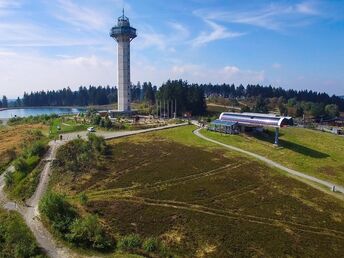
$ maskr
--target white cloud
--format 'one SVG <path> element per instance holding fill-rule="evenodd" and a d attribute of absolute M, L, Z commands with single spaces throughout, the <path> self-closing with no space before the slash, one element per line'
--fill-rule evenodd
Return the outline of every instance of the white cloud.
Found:
<path fill-rule="evenodd" d="M 0 69 L 1 73 L 0 80 L 0 92 L 5 93 L 10 98 L 21 96 L 26 91 L 45 90 L 60 89 L 64 87 L 71 86 L 74 90 L 81 85 L 114 85 L 116 82 L 116 64 L 115 60 L 109 60 L 93 56 L 81 56 L 69 58 L 52 58 L 44 57 L 34 54 L 19 53 L 15 55 L 13 54 L 1 56 L 0 61 Z"/>
<path fill-rule="evenodd" d="M 14 56 L 18 54 L 12 51 L 2 50 L 0 48 L 0 57 L 3 57 Z"/>
<path fill-rule="evenodd" d="M 0 9 L 12 8 L 16 8 L 20 6 L 21 5 L 21 1 L 13 0 L 0 0 Z"/>
<path fill-rule="evenodd" d="M 296 4 L 295 7 L 296 12 L 297 12 L 309 15 L 318 15 L 320 14 L 319 10 L 317 10 L 314 4 L 315 3 L 309 2 L 301 2 L 303 3 Z"/>
<path fill-rule="evenodd" d="M 189 37 L 190 33 L 188 29 L 183 24 L 176 22 L 169 22 L 169 25 L 174 29 L 177 34 L 178 38 L 185 38 Z M 175 33 L 174 35 L 176 35 Z"/>
<path fill-rule="evenodd" d="M 228 31 L 226 27 L 220 25 L 210 20 L 205 20 L 206 23 L 210 26 L 212 30 L 209 32 L 204 32 L 206 31 L 201 32 L 199 36 L 192 40 L 192 45 L 195 46 L 201 46 L 213 41 L 224 39 L 239 37 L 245 35 L 245 33 L 234 32 Z"/>
<path fill-rule="evenodd" d="M 18 9 L 21 5 L 22 4 L 18 1 L 14 0 L 0 0 L 0 17 L 4 17 L 8 16 L 13 13 L 15 9 Z"/>
<path fill-rule="evenodd" d="M 224 68 L 224 72 L 232 75 L 236 74 L 240 72 L 240 69 L 238 67 L 234 66 L 225 66 Z"/>
<path fill-rule="evenodd" d="M 66 34 L 57 31 L 49 37 L 45 36 L 52 32 L 47 29 L 36 25 L 23 22 L 18 22 L 16 23 L 0 23 L 0 46 L 7 47 L 37 47 L 60 46 L 87 46 L 103 44 L 105 43 L 100 41 L 95 38 L 84 38 Z"/>
<path fill-rule="evenodd" d="M 175 79 L 181 78 L 188 81 L 198 83 L 207 83 L 209 82 L 222 84 L 223 83 L 234 83 L 238 84 L 243 83 L 243 84 L 254 83 L 262 83 L 266 80 L 264 71 L 256 71 L 241 69 L 236 66 L 227 66 L 220 68 L 212 68 L 205 66 L 201 65 L 189 64 L 184 64 L 182 65 L 175 65 L 170 68 L 168 73 Z"/>
<path fill-rule="evenodd" d="M 272 63 L 272 68 L 277 69 L 279 69 L 283 66 L 279 63 L 274 63 L 273 65 Z"/>
<path fill-rule="evenodd" d="M 152 47 L 156 47 L 160 50 L 166 50 L 167 48 L 168 43 L 166 40 L 166 35 L 160 34 L 153 31 L 144 31 L 140 33 L 140 37 L 137 40 L 140 42 L 137 45 L 138 48 L 141 49 Z"/>
<path fill-rule="evenodd" d="M 143 25 L 139 33 L 139 37 L 134 41 L 137 41 L 137 48 L 141 49 L 150 48 L 157 48 L 158 50 L 172 52 L 172 53 L 176 52 L 176 47 L 185 43 L 185 41 L 189 36 L 189 32 L 187 28 L 183 25 L 179 23 L 175 22 L 169 22 L 167 23 L 173 30 L 166 33 L 162 33 L 156 32 L 152 26 L 147 25 Z"/>
<path fill-rule="evenodd" d="M 323 15 L 314 1 L 306 1 L 296 4 L 273 3 L 259 9 L 240 11 L 217 11 L 202 9 L 204 10 L 197 10 L 193 13 L 200 17 L 204 17 L 207 19 L 231 23 L 245 24 L 252 26 L 261 27 L 266 29 L 280 31 L 290 27 L 303 26 L 309 24 L 308 21 L 315 16 L 321 16 Z"/>
<path fill-rule="evenodd" d="M 100 29 L 104 27 L 106 23 L 104 17 L 104 13 L 99 12 L 92 8 L 81 5 L 78 5 L 70 0 L 58 0 L 59 5 L 59 10 L 54 14 L 57 18 L 63 21 L 71 24 L 79 28 L 88 29 Z"/>

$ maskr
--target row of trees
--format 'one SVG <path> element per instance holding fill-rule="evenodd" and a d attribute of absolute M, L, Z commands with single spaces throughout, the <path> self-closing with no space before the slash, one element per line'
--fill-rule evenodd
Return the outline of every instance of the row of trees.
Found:
<path fill-rule="evenodd" d="M 318 103 L 323 103 L 324 105 L 333 104 L 337 105 L 341 111 L 344 111 L 344 99 L 340 97 L 334 95 L 330 96 L 325 93 L 321 93 L 310 90 L 301 90 L 299 91 L 291 89 L 287 90 L 280 87 L 276 88 L 271 86 L 251 85 L 247 85 L 246 88 L 242 85 L 236 87 L 233 83 L 232 85 L 226 84 L 217 85 L 209 84 L 201 84 L 200 87 L 204 90 L 206 97 L 210 96 L 215 95 L 221 96 L 225 98 L 239 98 L 246 97 L 244 98 L 261 96 L 263 98 L 277 98 L 281 97 L 287 100 L 295 98 L 298 101 L 302 101 Z"/>
<path fill-rule="evenodd" d="M 190 112 L 193 115 L 203 115 L 206 111 L 206 104 L 205 97 L 203 89 L 196 84 L 190 84 L 186 81 L 178 80 L 169 80 L 161 86 L 158 91 L 156 95 L 157 100 L 161 102 L 175 101 L 177 104 L 177 115 L 181 115 L 186 112 Z"/>
<path fill-rule="evenodd" d="M 16 106 L 77 106 L 102 105 L 112 104 L 117 101 L 117 88 L 108 86 L 104 87 L 100 86 L 97 87 L 93 86 L 86 87 L 82 86 L 76 91 L 72 91 L 69 87 L 61 90 L 30 92 L 32 93 L 25 93 L 22 99 L 17 99 L 14 104 Z M 154 104 L 157 87 L 152 85 L 150 82 L 145 82 L 141 87 L 140 83 L 131 86 L 131 96 L 133 101 L 140 101 L 144 100 Z"/>
<path fill-rule="evenodd" d="M 279 109 L 281 114 L 289 115 L 295 117 L 301 117 L 304 115 L 316 117 L 322 117 L 333 118 L 339 115 L 339 109 L 338 105 L 334 104 L 327 104 L 327 105 L 323 103 L 306 101 L 299 101 L 295 98 L 290 98 L 286 103 L 282 100 L 283 101 L 279 101 L 278 106 Z"/>
<path fill-rule="evenodd" d="M 203 89 L 195 84 L 190 85 L 185 81 L 179 80 L 171 81 L 169 80 L 161 86 L 158 91 L 157 86 L 153 86 L 151 82 L 145 82 L 142 84 L 132 85 L 131 90 L 131 95 L 132 101 L 144 101 L 154 105 L 157 99 L 166 101 L 171 100 L 176 101 L 178 106 L 178 114 L 180 115 L 184 112 L 188 111 L 196 115 L 202 114 L 206 111 L 206 107 Z M 79 87 L 78 91 L 73 91 L 69 88 L 65 88 L 57 91 L 44 91 L 25 93 L 23 98 L 16 101 L 16 106 L 71 106 L 106 105 L 116 102 L 117 98 L 117 88 L 88 86 L 88 88 L 84 87 Z"/>
<path fill-rule="evenodd" d="M 270 99 L 279 101 L 274 108 L 278 107 L 282 114 L 287 114 L 299 116 L 305 112 L 316 114 L 316 116 L 328 113 L 334 114 L 336 108 L 340 111 L 344 111 L 344 99 L 335 95 L 331 96 L 325 93 L 320 93 L 313 91 L 304 90 L 298 91 L 289 89 L 289 90 L 267 86 L 256 85 L 238 86 L 226 84 L 190 84 L 186 81 L 178 80 L 169 80 L 160 87 L 154 86 L 149 82 L 139 83 L 131 86 L 131 95 L 132 101 L 144 101 L 153 105 L 158 101 L 167 102 L 172 101 L 177 103 L 177 113 L 180 115 L 185 112 L 190 112 L 194 115 L 202 115 L 206 110 L 205 98 L 209 98 L 213 96 L 219 96 L 223 98 L 242 99 L 246 99 L 255 98 L 257 103 L 251 111 L 262 112 L 266 112 L 271 109 L 267 102 Z M 92 86 L 87 87 L 81 86 L 77 91 L 73 91 L 69 88 L 65 88 L 57 91 L 44 91 L 25 93 L 22 99 L 18 98 L 14 105 L 18 106 L 74 106 L 105 105 L 114 103 L 117 99 L 117 88 L 108 86 L 104 87 L 100 86 L 96 87 Z M 2 107 L 7 106 L 7 99 L 4 97 L 2 101 Z"/>

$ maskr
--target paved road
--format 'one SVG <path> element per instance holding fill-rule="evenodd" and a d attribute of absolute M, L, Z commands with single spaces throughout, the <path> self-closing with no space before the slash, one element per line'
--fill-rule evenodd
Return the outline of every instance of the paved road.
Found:
<path fill-rule="evenodd" d="M 317 178 L 300 172 L 286 167 L 278 163 L 260 155 L 241 149 L 227 144 L 225 144 L 209 138 L 205 136 L 200 133 L 201 128 L 194 130 L 194 134 L 199 137 L 210 142 L 220 145 L 228 149 L 243 153 L 247 155 L 255 158 L 262 161 L 270 166 L 278 168 L 288 173 L 298 177 L 303 178 L 316 183 L 322 185 L 331 189 L 335 185 L 336 189 L 337 193 L 338 192 L 344 193 L 344 187 L 340 185 L 334 184 L 334 183 Z"/>
<path fill-rule="evenodd" d="M 111 139 L 116 138 L 124 137 L 137 134 L 144 133 L 172 128 L 187 125 L 187 123 L 181 123 L 183 124 L 178 124 L 168 125 L 160 127 L 130 131 L 100 131 L 95 132 L 96 135 L 104 137 L 107 140 Z M 71 133 L 63 134 L 63 140 L 66 141 L 73 140 L 71 139 L 76 139 L 78 136 L 86 140 L 88 132 L 87 131 L 83 131 L 81 132 L 75 132 Z"/>
<path fill-rule="evenodd" d="M 63 141 L 52 141 L 49 143 L 50 147 L 46 155 L 43 160 L 46 162 L 40 177 L 40 181 L 34 194 L 30 199 L 26 201 L 25 205 L 18 204 L 10 201 L 6 196 L 3 190 L 5 184 L 4 179 L 5 172 L 0 177 L 0 206 L 8 210 L 16 210 L 22 215 L 26 223 L 33 233 L 40 247 L 44 249 L 48 256 L 54 258 L 61 258 L 80 257 L 80 255 L 76 254 L 71 250 L 56 242 L 48 230 L 44 226 L 40 220 L 39 215 L 38 207 L 40 199 L 42 198 L 47 188 L 51 171 L 51 161 L 55 159 L 57 149 L 64 144 L 71 140 L 75 139 L 79 136 L 84 138 L 88 137 L 86 132 L 81 132 L 77 133 L 74 133 L 63 135 Z M 143 133 L 187 125 L 185 124 L 171 125 L 143 130 L 112 132 L 98 132 L 95 134 L 102 136 L 106 139 L 110 139 L 128 136 Z M 15 171 L 12 165 L 7 171 L 11 172 Z"/>

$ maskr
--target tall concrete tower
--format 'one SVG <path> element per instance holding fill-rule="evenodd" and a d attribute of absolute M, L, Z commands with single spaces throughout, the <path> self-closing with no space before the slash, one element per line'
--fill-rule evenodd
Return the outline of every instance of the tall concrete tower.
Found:
<path fill-rule="evenodd" d="M 118 19 L 117 25 L 112 28 L 110 32 L 110 36 L 116 40 L 118 44 L 118 106 L 118 111 L 125 112 L 130 112 L 131 109 L 130 104 L 131 100 L 130 93 L 130 42 L 137 36 L 136 29 L 130 26 L 129 20 L 124 14 L 124 8 L 123 13 Z"/>

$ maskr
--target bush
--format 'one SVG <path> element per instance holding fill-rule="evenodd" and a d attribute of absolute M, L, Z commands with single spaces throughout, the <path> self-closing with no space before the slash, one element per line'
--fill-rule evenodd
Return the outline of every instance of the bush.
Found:
<path fill-rule="evenodd" d="M 12 186 L 14 182 L 13 172 L 12 174 L 12 172 L 6 172 L 5 176 L 4 177 L 5 181 L 5 185 L 8 187 Z"/>
<path fill-rule="evenodd" d="M 47 148 L 46 144 L 41 141 L 36 141 L 36 143 L 35 141 L 29 150 L 29 155 L 32 156 L 37 156 L 42 157 L 45 153 L 47 149 Z"/>
<path fill-rule="evenodd" d="M 40 158 L 37 156 L 30 156 L 26 159 L 22 157 L 21 157 L 15 160 L 14 165 L 16 171 L 24 175 L 24 177 L 30 172 L 38 165 Z"/>
<path fill-rule="evenodd" d="M 39 204 L 39 210 L 52 224 L 52 228 L 63 235 L 69 232 L 69 227 L 73 222 L 77 215 L 73 208 L 71 206 L 65 199 L 65 197 L 59 194 L 51 192 L 48 192 L 42 199 Z"/>
<path fill-rule="evenodd" d="M 112 128 L 113 125 L 111 119 L 110 121 L 109 117 L 107 117 L 105 118 L 104 127 L 108 129 Z"/>
<path fill-rule="evenodd" d="M 23 157 L 19 157 L 21 158 L 16 159 L 14 163 L 14 167 L 16 171 L 20 172 L 26 175 L 29 172 L 30 168 L 28 162 Z"/>
<path fill-rule="evenodd" d="M 21 182 L 16 183 L 12 191 L 11 189 L 10 197 L 22 200 L 30 198 L 34 193 L 36 189 L 39 182 L 41 169 L 34 169 L 31 173 L 20 181 Z"/>
<path fill-rule="evenodd" d="M 30 172 L 37 166 L 40 160 L 40 157 L 38 156 L 29 156 L 26 160 L 27 166 L 28 164 L 29 172 Z"/>
<path fill-rule="evenodd" d="M 101 161 L 100 156 L 108 153 L 109 149 L 104 139 L 93 134 L 88 134 L 88 141 L 77 139 L 70 142 L 58 149 L 57 154 L 57 159 L 58 167 L 63 171 L 79 172 L 91 169 L 97 167 Z"/>
<path fill-rule="evenodd" d="M 88 199 L 87 195 L 83 192 L 79 197 L 80 202 L 82 205 L 86 205 L 88 201 Z"/>
<path fill-rule="evenodd" d="M 88 134 L 88 141 L 90 146 L 93 150 L 95 153 L 102 154 L 107 154 L 108 150 L 108 147 L 106 143 L 104 138 L 96 135 L 94 134 Z"/>
<path fill-rule="evenodd" d="M 67 236 L 67 239 L 77 245 L 85 247 L 90 247 L 101 250 L 106 250 L 110 249 L 113 245 L 113 240 L 106 236 L 105 231 L 100 224 L 97 216 L 93 215 L 89 215 L 84 218 L 77 219 L 71 224 L 70 228 L 70 232 Z"/>
<path fill-rule="evenodd" d="M 0 209 L 0 257 L 44 257 L 39 249 L 31 232 L 27 227 L 24 222 L 18 214 L 14 212 L 4 212 Z"/>
<path fill-rule="evenodd" d="M 142 242 L 140 236 L 136 234 L 131 234 L 126 236 L 125 236 L 119 240 L 118 245 L 119 249 L 123 250 L 124 251 L 132 251 L 130 250 L 141 248 Z"/>
<path fill-rule="evenodd" d="M 144 241 L 143 246 L 144 251 L 149 252 L 154 252 L 158 250 L 159 248 L 159 244 L 157 239 L 155 238 L 149 238 Z"/>
<path fill-rule="evenodd" d="M 66 144 L 57 150 L 57 154 L 58 166 L 70 171 L 74 172 L 78 172 L 86 170 L 94 166 L 95 164 L 95 154 L 89 146 L 87 142 L 81 139 L 76 139 Z"/>

